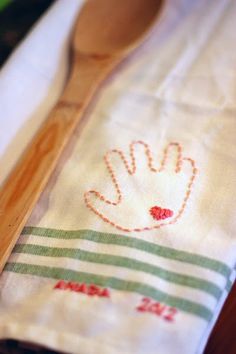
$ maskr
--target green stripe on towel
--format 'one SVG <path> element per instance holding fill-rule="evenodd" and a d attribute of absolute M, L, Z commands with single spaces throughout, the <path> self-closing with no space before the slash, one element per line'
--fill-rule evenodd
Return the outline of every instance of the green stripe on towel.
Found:
<path fill-rule="evenodd" d="M 170 306 L 175 307 L 183 311 L 197 316 L 207 321 L 211 320 L 213 314 L 206 306 L 178 297 L 172 296 L 150 286 L 139 282 L 127 281 L 113 277 L 107 277 L 94 274 L 91 273 L 79 272 L 72 270 L 60 268 L 55 268 L 43 266 L 25 264 L 23 263 L 8 263 L 3 270 L 23 274 L 27 274 L 49 278 L 80 282 L 91 283 L 101 286 L 107 287 L 118 290 L 137 293 L 141 295 L 150 297 L 156 300 L 164 303 Z"/>
<path fill-rule="evenodd" d="M 163 279 L 169 282 L 204 291 L 212 295 L 217 299 L 220 298 L 222 291 L 218 286 L 211 282 L 195 277 L 169 271 L 154 265 L 126 257 L 91 252 L 78 249 L 49 247 L 30 244 L 19 244 L 15 246 L 13 253 L 21 253 L 51 257 L 64 257 L 94 263 L 103 264 L 126 268 L 151 274 L 155 276 Z"/>
<path fill-rule="evenodd" d="M 200 267 L 212 270 L 228 278 L 231 273 L 231 269 L 224 263 L 214 259 L 193 253 L 192 253 L 158 245 L 153 243 L 129 236 L 113 234 L 103 233 L 91 230 L 83 230 L 69 231 L 37 227 L 25 227 L 22 234 L 56 238 L 65 239 L 84 239 L 98 243 L 118 245 L 137 249 L 148 253 L 157 255 L 161 257 L 190 264 L 196 265 Z"/>

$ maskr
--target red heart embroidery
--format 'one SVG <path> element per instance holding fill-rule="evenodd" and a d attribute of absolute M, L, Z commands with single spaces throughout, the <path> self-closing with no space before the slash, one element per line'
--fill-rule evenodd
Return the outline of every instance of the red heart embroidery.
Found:
<path fill-rule="evenodd" d="M 155 206 L 151 208 L 150 209 L 149 211 L 152 217 L 157 220 L 165 219 L 173 216 L 173 214 L 174 214 L 172 210 L 159 207 L 160 206 Z"/>

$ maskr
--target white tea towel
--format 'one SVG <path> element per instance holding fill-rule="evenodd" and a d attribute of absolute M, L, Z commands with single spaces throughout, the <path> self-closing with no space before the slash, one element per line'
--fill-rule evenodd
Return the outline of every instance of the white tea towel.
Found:
<path fill-rule="evenodd" d="M 84 126 L 78 129 L 26 225 L 1 277 L 0 326 L 0 338 L 13 338 L 45 345 L 56 350 L 80 354 L 105 353 L 165 353 L 201 353 L 235 276 L 234 270 L 236 254 L 234 206 L 236 153 L 235 134 L 235 81 L 234 20 L 236 5 L 234 1 L 198 1 L 176 0 L 167 2 L 164 16 L 155 33 L 142 51 L 121 67 L 105 86 L 88 114 Z M 44 19 L 45 25 L 49 25 L 53 11 L 65 14 L 69 2 L 58 1 Z M 62 56 L 59 49 L 56 64 Z M 50 98 L 48 109 L 55 99 Z M 75 9 L 82 3 L 76 2 Z"/>

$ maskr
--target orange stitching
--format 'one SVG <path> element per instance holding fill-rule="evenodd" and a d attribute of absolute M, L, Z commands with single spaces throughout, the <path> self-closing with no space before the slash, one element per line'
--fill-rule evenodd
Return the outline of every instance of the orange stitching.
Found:
<path fill-rule="evenodd" d="M 197 171 L 194 160 L 186 157 L 182 158 L 182 146 L 176 142 L 172 142 L 168 144 L 164 151 L 163 158 L 159 168 L 155 168 L 153 164 L 153 159 L 151 151 L 148 144 L 144 142 L 139 140 L 140 141 L 135 141 L 130 144 L 130 148 L 131 166 L 129 164 L 122 151 L 117 149 L 113 149 L 107 152 L 104 157 L 105 163 L 110 176 L 115 188 L 117 195 L 116 201 L 111 201 L 107 199 L 100 193 L 94 190 L 92 190 L 85 192 L 84 197 L 85 202 L 86 206 L 98 216 L 105 222 L 118 229 L 125 232 L 136 232 L 149 231 L 161 228 L 161 227 L 174 224 L 180 218 L 184 211 L 192 190 L 193 183 L 196 177 Z M 192 174 L 188 184 L 184 199 L 182 204 L 176 216 L 167 223 L 163 223 L 151 227 L 137 228 L 131 229 L 123 227 L 113 222 L 100 212 L 90 203 L 89 199 L 89 195 L 92 194 L 102 201 L 108 204 L 115 206 L 119 204 L 122 200 L 122 193 L 119 187 L 117 179 L 110 162 L 109 157 L 112 154 L 118 154 L 123 162 L 128 173 L 132 176 L 136 171 L 136 162 L 134 152 L 134 146 L 138 144 L 143 145 L 145 149 L 145 153 L 147 157 L 148 161 L 148 166 L 151 172 L 160 172 L 164 169 L 170 147 L 173 146 L 177 148 L 177 161 L 176 165 L 175 174 L 180 172 L 183 161 L 189 161 L 192 167 Z"/>

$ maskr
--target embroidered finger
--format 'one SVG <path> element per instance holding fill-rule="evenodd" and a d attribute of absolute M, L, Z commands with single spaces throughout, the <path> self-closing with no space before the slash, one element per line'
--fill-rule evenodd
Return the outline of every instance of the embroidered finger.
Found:
<path fill-rule="evenodd" d="M 104 160 L 108 171 L 110 175 L 115 175 L 119 174 L 119 176 L 125 175 L 126 178 L 127 174 L 132 175 L 135 171 L 135 164 L 133 158 L 132 160 L 130 155 L 129 157 L 129 153 L 125 154 L 122 150 L 118 149 L 114 149 L 107 151 L 107 152 L 104 156 Z"/>
<path fill-rule="evenodd" d="M 133 175 L 134 171 L 134 166 L 132 160 L 127 158 L 123 151 L 118 149 L 112 149 L 107 152 L 104 156 L 104 160 L 107 172 L 110 179 L 110 184 L 109 193 L 115 197 L 113 197 L 114 201 L 112 203 L 106 202 L 109 204 L 118 205 L 122 200 L 123 196 L 122 191 L 127 184 L 129 177 Z"/>
<path fill-rule="evenodd" d="M 197 174 L 197 169 L 195 161 L 191 158 L 184 156 L 183 156 L 181 161 L 180 168 L 180 172 L 187 176 L 191 176 L 189 175 L 196 176 Z M 193 179 L 195 178 L 194 176 Z"/>
<path fill-rule="evenodd" d="M 160 170 L 160 172 L 164 170 L 172 172 L 173 171 L 177 173 L 181 171 L 180 170 L 182 162 L 182 148 L 180 144 L 176 142 L 170 142 L 164 150 L 163 155 L 161 162 L 159 172 Z"/>
<path fill-rule="evenodd" d="M 107 195 L 110 197 L 108 197 L 96 190 L 91 190 L 87 191 L 84 195 L 84 199 L 87 206 L 92 210 L 94 209 L 94 205 L 98 203 L 98 201 L 105 203 L 109 205 L 118 205 L 122 199 L 122 195 L 120 185 L 119 185 L 117 176 L 119 171 L 120 182 L 126 179 L 128 174 L 132 174 L 132 168 L 131 166 L 125 157 L 122 151 L 117 149 L 112 149 L 107 152 L 104 156 L 104 160 L 108 175 L 111 178 Z M 112 194 L 113 198 L 110 198 Z"/>
<path fill-rule="evenodd" d="M 144 174 L 144 171 L 148 171 L 157 172 L 157 169 L 154 167 L 153 158 L 150 146 L 146 143 L 140 140 L 136 141 L 133 141 L 130 145 L 130 155 L 132 163 L 134 173 Z"/>

